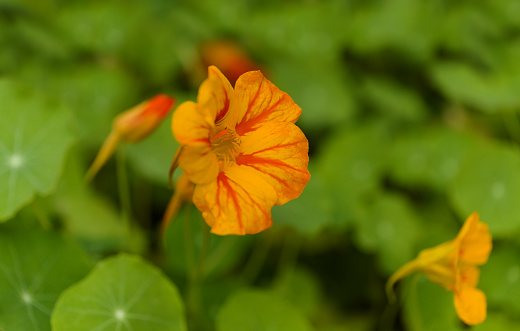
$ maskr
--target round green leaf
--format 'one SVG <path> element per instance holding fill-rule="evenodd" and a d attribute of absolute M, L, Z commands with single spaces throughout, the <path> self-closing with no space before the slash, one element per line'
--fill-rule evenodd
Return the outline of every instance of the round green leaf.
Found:
<path fill-rule="evenodd" d="M 440 330 L 447 331 L 457 331 L 462 330 L 462 323 L 457 319 L 453 301 L 453 293 L 448 291 L 426 279 L 426 278 L 420 275 L 415 275 L 407 279 L 403 293 L 404 305 L 404 317 L 407 330 L 414 331 L 436 331 Z"/>
<path fill-rule="evenodd" d="M 492 234 L 500 236 L 510 235 L 516 231 L 520 230 L 520 205 L 517 200 L 520 195 L 520 156 L 517 150 L 504 146 L 484 146 L 466 160 L 458 174 L 449 193 L 452 202 L 462 220 L 469 216 L 472 212 L 477 211 L 484 222 L 488 223 Z"/>
<path fill-rule="evenodd" d="M 457 175 L 466 156 L 473 152 L 476 145 L 477 141 L 471 137 L 457 132 L 444 129 L 440 127 L 436 127 L 426 131 L 424 130 L 401 136 L 393 145 L 390 154 L 390 174 L 394 180 L 408 187 L 412 187 L 417 188 L 425 185 L 436 189 L 443 192 Z"/>
<path fill-rule="evenodd" d="M 184 318 L 184 309 L 178 292 L 175 286 L 157 269 L 136 256 L 122 254 L 107 259 L 99 263 L 93 271 L 84 279 L 67 290 L 60 296 L 52 315 L 52 326 L 54 331 L 67 330 L 74 330 L 78 331 L 87 330 L 128 330 L 167 331 L 186 330 L 186 324 Z"/>
<path fill-rule="evenodd" d="M 0 329 L 6 331 L 33 330 L 43 331 L 50 330 L 50 317 L 52 309 L 61 292 L 69 286 L 86 275 L 89 269 L 89 263 L 83 252 L 73 243 L 65 240 L 55 233 L 9 227 L 3 225 L 0 230 Z"/>
<path fill-rule="evenodd" d="M 384 126 L 377 123 L 354 129 L 345 128 L 334 135 L 324 147 L 316 166 L 315 170 L 321 177 L 325 186 L 338 209 L 338 223 L 348 224 L 348 221 L 352 219 L 353 210 L 369 195 L 377 191 L 381 181 L 382 171 L 386 161 L 386 151 L 384 147 L 388 139 L 388 132 Z"/>
<path fill-rule="evenodd" d="M 406 199 L 398 195 L 389 194 L 380 196 L 369 202 L 369 206 L 359 209 L 358 217 L 356 217 L 356 226 L 355 238 L 361 248 L 369 252 L 376 252 L 379 257 L 379 263 L 386 272 L 391 272 L 414 257 L 414 247 L 418 237 L 418 230 L 419 220 L 413 209 Z"/>
<path fill-rule="evenodd" d="M 311 171 L 311 177 L 309 182 L 302 193 L 298 198 L 288 202 L 282 206 L 274 206 L 272 210 L 272 217 L 276 226 L 283 225 L 287 225 L 291 226 L 301 233 L 312 236 L 317 234 L 320 230 L 334 222 L 333 211 L 333 205 L 329 193 L 325 188 L 320 173 Z"/>
<path fill-rule="evenodd" d="M 72 135 L 68 127 L 69 113 L 57 104 L 50 101 L 41 95 L 7 80 L 0 80 L 0 105 L 2 119 L 0 123 L 0 220 L 5 220 L 13 215 L 19 209 L 30 201 L 36 193 L 43 194 L 49 193 L 55 185 L 61 170 L 64 156 L 72 141 Z"/>
<path fill-rule="evenodd" d="M 520 313 L 520 303 L 518 299 L 520 295 L 520 265 L 518 258 L 520 251 L 516 246 L 510 245 L 494 247 L 487 264 L 481 267 L 481 274 L 479 286 L 486 294 L 488 301 L 488 307 L 492 308 L 496 307 L 503 311 L 509 312 L 516 316 Z"/>
<path fill-rule="evenodd" d="M 217 319 L 217 331 L 234 331 L 238 330 L 243 331 L 285 331 L 289 330 L 308 331 L 313 329 L 305 317 L 298 310 L 282 300 L 272 293 L 259 290 L 240 290 L 229 298 L 218 314 Z"/>

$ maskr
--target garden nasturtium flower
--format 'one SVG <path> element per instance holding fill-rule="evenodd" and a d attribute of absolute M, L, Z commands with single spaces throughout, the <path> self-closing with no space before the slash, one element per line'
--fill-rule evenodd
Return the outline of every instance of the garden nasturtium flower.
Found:
<path fill-rule="evenodd" d="M 311 177 L 307 169 L 308 161 L 308 141 L 300 129 L 294 124 L 301 114 L 301 110 L 287 94 L 281 91 L 263 76 L 260 71 L 249 71 L 238 78 L 234 90 L 224 75 L 214 65 L 208 68 L 209 75 L 199 88 L 197 103 L 188 101 L 180 105 L 173 115 L 172 130 L 182 149 L 178 158 L 179 166 L 190 181 L 195 184 L 193 201 L 210 227 L 212 233 L 223 235 L 230 234 L 255 234 L 268 228 L 272 225 L 271 210 L 274 204 L 281 205 L 299 196 Z"/>
<path fill-rule="evenodd" d="M 425 250 L 421 251 L 416 259 L 404 265 L 391 276 L 387 283 L 387 293 L 391 298 L 393 285 L 400 279 L 416 271 L 421 272 L 431 281 L 440 285 L 454 293 L 454 303 L 457 314 L 462 321 L 469 325 L 481 324 L 485 319 L 487 309 L 486 296 L 482 291 L 476 288 L 479 280 L 480 271 L 477 267 L 486 263 L 492 248 L 492 241 L 487 224 L 479 221 L 479 214 L 475 212 L 469 216 L 455 239 Z"/>
<path fill-rule="evenodd" d="M 112 130 L 106 139 L 97 156 L 87 173 L 86 178 L 89 179 L 93 178 L 98 171 L 106 162 L 113 153 L 118 145 L 122 142 L 129 143 L 136 143 L 151 134 L 169 112 L 175 101 L 171 98 L 163 94 L 160 94 L 148 100 L 147 100 L 120 114 L 113 120 L 112 126 Z"/>

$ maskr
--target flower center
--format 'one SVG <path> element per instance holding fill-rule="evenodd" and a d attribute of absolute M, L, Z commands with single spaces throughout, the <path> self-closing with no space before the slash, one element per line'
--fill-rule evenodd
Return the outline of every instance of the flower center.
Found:
<path fill-rule="evenodd" d="M 239 149 L 241 142 L 240 138 L 234 129 L 226 128 L 214 136 L 211 140 L 212 151 L 216 154 L 217 158 L 225 165 L 229 163 L 234 162 L 239 153 Z"/>

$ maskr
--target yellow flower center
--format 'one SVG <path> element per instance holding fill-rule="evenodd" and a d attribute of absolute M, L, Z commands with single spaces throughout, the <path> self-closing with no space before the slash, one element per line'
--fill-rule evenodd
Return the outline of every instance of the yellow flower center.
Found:
<path fill-rule="evenodd" d="M 235 161 L 235 160 L 239 153 L 239 149 L 241 142 L 240 138 L 234 129 L 226 128 L 214 136 L 211 140 L 211 144 L 212 150 L 215 154 L 224 167 L 226 166 Z"/>

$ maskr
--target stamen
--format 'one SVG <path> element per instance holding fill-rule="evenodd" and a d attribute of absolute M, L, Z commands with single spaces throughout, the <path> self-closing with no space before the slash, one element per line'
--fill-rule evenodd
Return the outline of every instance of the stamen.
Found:
<path fill-rule="evenodd" d="M 230 165 L 235 162 L 235 160 L 238 155 L 241 142 L 240 138 L 234 129 L 229 128 L 225 128 L 225 129 L 216 134 L 211 140 L 212 149 L 215 154 L 221 163 L 222 167 L 226 167 Z"/>

